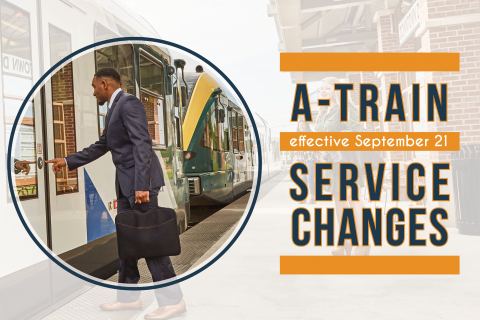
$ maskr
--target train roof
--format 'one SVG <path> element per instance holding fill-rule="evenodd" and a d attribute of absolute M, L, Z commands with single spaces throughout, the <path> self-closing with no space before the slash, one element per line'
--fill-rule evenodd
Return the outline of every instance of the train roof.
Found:
<path fill-rule="evenodd" d="M 119 37 L 130 37 L 134 36 L 143 37 L 148 37 L 162 39 L 158 32 L 153 27 L 149 22 L 129 8 L 129 6 L 123 0 L 93 0 L 96 4 L 100 5 L 103 9 L 106 20 L 103 22 L 95 22 L 101 25 L 108 30 L 104 30 L 104 35 L 100 34 L 95 36 L 95 41 L 99 41 Z M 160 43 L 156 43 L 154 44 L 169 55 L 170 55 L 168 48 Z M 79 1 L 69 0 L 68 2 L 74 5 Z M 107 25 L 103 24 L 107 21 Z"/>
<path fill-rule="evenodd" d="M 157 31 L 142 17 L 129 8 L 125 1 L 118 0 L 93 0 L 120 21 L 125 22 L 129 28 L 122 27 L 118 28 L 118 32 L 123 36 L 140 36 L 161 38 Z M 114 19 L 116 24 L 118 24 L 117 19 Z M 78 1 L 72 1 L 68 1 L 74 3 Z M 136 33 L 132 32 L 132 28 Z"/>
<path fill-rule="evenodd" d="M 253 115 L 254 121 L 255 119 L 255 125 L 256 123 L 257 127 L 268 127 L 268 124 L 265 119 L 258 114 L 259 113 L 254 112 Z"/>

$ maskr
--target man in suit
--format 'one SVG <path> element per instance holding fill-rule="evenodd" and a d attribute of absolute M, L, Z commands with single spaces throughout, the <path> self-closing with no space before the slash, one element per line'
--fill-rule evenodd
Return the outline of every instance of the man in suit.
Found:
<path fill-rule="evenodd" d="M 116 179 L 115 184 L 118 204 L 117 209 L 118 213 L 134 208 L 142 213 L 157 206 L 157 200 L 159 189 L 165 185 L 162 169 L 158 158 L 152 148 L 152 142 L 149 134 L 147 116 L 144 106 L 137 97 L 123 92 L 120 87 L 120 76 L 117 71 L 112 68 L 105 68 L 96 72 L 92 80 L 93 94 L 100 105 L 108 101 L 108 110 L 103 133 L 99 140 L 83 150 L 68 156 L 64 159 L 58 158 L 45 162 L 53 164 L 52 171 L 56 173 L 66 166 L 70 170 L 74 170 L 99 158 L 110 150 L 113 162 L 116 168 Z M 153 313 L 146 315 L 145 319 L 164 319 L 185 312 L 186 308 L 179 284 L 156 290 L 156 295 L 159 308 Z M 111 311 L 132 308 L 141 308 L 140 291 L 124 290 L 117 290 L 117 301 L 100 305 L 102 309 Z M 165 280 L 176 276 L 170 258 L 166 257 L 147 258 L 146 261 L 154 282 Z M 136 259 L 120 259 L 119 270 L 119 283 L 137 284 L 140 278 Z"/>

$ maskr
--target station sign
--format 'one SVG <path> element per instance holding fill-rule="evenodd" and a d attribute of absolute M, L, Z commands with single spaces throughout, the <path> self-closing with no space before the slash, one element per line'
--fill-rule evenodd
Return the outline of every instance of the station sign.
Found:
<path fill-rule="evenodd" d="M 404 17 L 400 22 L 398 26 L 399 34 L 399 39 L 400 45 L 403 45 L 410 37 L 420 25 L 418 2 L 417 0 L 411 7 Z"/>

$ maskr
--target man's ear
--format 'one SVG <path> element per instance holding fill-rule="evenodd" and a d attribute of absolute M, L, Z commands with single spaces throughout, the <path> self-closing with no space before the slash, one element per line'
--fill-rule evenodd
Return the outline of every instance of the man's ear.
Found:
<path fill-rule="evenodd" d="M 102 86 L 104 89 L 106 91 L 108 87 L 108 84 L 106 80 L 104 79 L 102 79 Z"/>

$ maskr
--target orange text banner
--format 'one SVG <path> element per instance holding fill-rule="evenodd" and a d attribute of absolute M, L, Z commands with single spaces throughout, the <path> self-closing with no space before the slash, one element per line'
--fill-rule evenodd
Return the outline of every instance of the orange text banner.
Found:
<path fill-rule="evenodd" d="M 384 52 L 380 53 L 321 53 L 317 52 L 313 53 L 296 53 L 286 52 L 280 54 L 280 71 L 285 72 L 326 71 L 345 71 L 349 72 L 374 71 L 423 71 L 456 72 L 460 71 L 460 55 L 458 52 L 440 53 L 388 53 Z"/>
<path fill-rule="evenodd" d="M 378 151 L 460 151 L 460 132 L 280 132 L 280 151 L 369 151 L 373 150 Z"/>
<path fill-rule="evenodd" d="M 280 256 L 280 274 L 287 275 L 291 275 L 296 274 L 301 275 L 324 274 L 361 274 L 368 275 L 381 274 L 410 275 L 424 275 L 428 274 L 435 275 L 445 274 L 452 275 L 456 275 L 460 274 L 460 256 Z"/>

